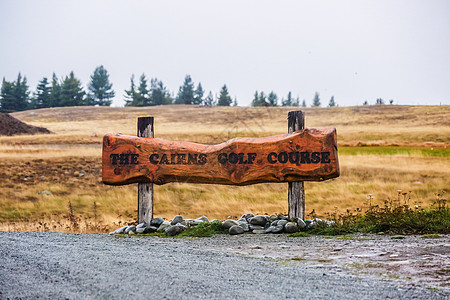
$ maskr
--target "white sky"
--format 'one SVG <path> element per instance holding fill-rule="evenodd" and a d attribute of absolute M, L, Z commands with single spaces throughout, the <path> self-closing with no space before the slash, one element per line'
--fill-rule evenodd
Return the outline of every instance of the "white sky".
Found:
<path fill-rule="evenodd" d="M 326 105 L 332 95 L 340 106 L 360 105 L 367 99 L 372 105 L 378 97 L 400 104 L 450 104 L 450 1 L 414 1 L 410 0 L 366 1 L 262 1 L 230 0 L 222 1 L 202 0 L 158 1 L 66 0 L 44 1 L 0 0 L 0 76 L 9 81 L 15 80 L 19 71 L 26 76 L 32 91 L 44 76 L 51 78 L 53 71 L 61 78 L 72 71 L 86 85 L 95 68 L 103 64 L 108 71 L 116 94 L 114 106 L 123 106 L 123 90 L 129 88 L 131 73 L 138 77 L 144 72 L 148 78 L 158 77 L 175 95 L 186 74 L 190 74 L 195 83 L 201 82 L 205 90 L 217 94 L 223 84 L 227 84 L 231 96 L 237 98 L 239 105 L 250 105 L 255 90 L 267 92 L 275 91 L 280 98 L 290 91 L 310 106 L 315 91 L 320 93 L 322 105 Z"/>

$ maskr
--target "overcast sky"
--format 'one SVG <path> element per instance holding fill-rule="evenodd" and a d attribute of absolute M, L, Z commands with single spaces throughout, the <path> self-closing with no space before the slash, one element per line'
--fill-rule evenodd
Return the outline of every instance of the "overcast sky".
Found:
<path fill-rule="evenodd" d="M 213 1 L 209 0 L 154 1 L 70 0 L 42 1 L 0 0 L 0 76 L 9 81 L 15 80 L 19 72 L 26 76 L 32 90 L 43 77 L 51 77 L 54 71 L 60 78 L 72 72 L 86 85 L 95 68 L 101 64 L 108 70 L 116 95 L 113 106 L 123 106 L 124 89 L 129 89 L 131 73 L 138 77 L 144 72 L 148 78 L 158 77 L 175 95 L 186 74 L 190 74 L 195 83 L 201 82 L 205 90 L 217 95 L 222 85 L 226 84 L 232 97 L 242 106 L 249 105 L 256 90 L 268 93 L 273 90 L 280 98 L 290 91 L 310 105 L 316 91 L 320 93 L 322 105 L 326 105 L 332 95 L 340 106 L 360 105 L 366 100 L 373 104 L 378 97 L 399 104 L 450 104 L 450 1 L 411 1 L 361 1 L 251 1 L 239 0 Z"/>

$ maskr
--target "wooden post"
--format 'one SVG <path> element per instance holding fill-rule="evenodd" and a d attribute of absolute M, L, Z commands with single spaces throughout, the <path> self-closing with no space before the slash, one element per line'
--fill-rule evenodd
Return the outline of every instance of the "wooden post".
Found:
<path fill-rule="evenodd" d="M 153 183 L 138 183 L 138 223 L 147 222 L 145 223 L 150 224 L 150 222 L 153 217 Z M 154 138 L 154 117 L 139 117 L 137 127 L 137 137 L 143 137 Z"/>
<path fill-rule="evenodd" d="M 305 203 L 304 184 L 303 180 L 298 182 L 288 182 L 288 214 L 289 218 L 301 218 L 303 221 L 305 218 Z M 288 113 L 288 134 L 298 130 L 304 129 L 304 115 L 302 111 L 292 111 Z"/>

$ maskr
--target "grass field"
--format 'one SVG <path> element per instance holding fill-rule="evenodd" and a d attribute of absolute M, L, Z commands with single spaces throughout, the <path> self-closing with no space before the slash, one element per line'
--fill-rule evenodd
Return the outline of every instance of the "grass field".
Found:
<path fill-rule="evenodd" d="M 77 107 L 44 109 L 14 113 L 13 116 L 27 123 L 48 128 L 53 134 L 47 135 L 0 137 L 0 229 L 13 230 L 70 230 L 89 231 L 107 230 L 121 223 L 135 221 L 137 212 L 137 185 L 117 187 L 103 185 L 101 181 L 101 141 L 104 133 L 113 132 L 136 135 L 137 116 L 155 116 L 155 137 L 171 140 L 181 140 L 211 144 L 220 143 L 237 136 L 248 137 L 268 136 L 287 132 L 287 113 L 296 108 L 249 108 L 227 107 L 162 106 L 141 108 Z M 341 174 L 339 178 L 319 183 L 305 182 L 307 212 L 314 210 L 323 217 L 332 212 L 367 208 L 368 194 L 373 194 L 373 201 L 380 204 L 389 199 L 397 199 L 399 190 L 410 193 L 409 205 L 430 206 L 436 198 L 435 194 L 450 189 L 450 106 L 371 106 L 324 108 L 305 108 L 306 127 L 337 127 Z M 261 184 L 243 187 L 212 185 L 174 184 L 155 186 L 155 215 L 168 218 L 180 213 L 187 217 L 205 216 L 222 219 L 248 213 L 287 213 L 287 184 Z"/>

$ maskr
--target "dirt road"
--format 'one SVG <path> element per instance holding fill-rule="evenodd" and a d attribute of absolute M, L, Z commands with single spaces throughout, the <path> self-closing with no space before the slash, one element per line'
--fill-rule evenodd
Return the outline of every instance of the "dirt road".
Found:
<path fill-rule="evenodd" d="M 283 235 L 246 235 L 236 236 L 220 235 L 213 238 L 180 239 L 149 237 L 116 237 L 103 234 L 76 234 L 21 232 L 0 232 L 0 299 L 32 298 L 75 299 L 148 299 L 152 298 L 171 299 L 257 299 L 261 297 L 274 299 L 287 298 L 320 299 L 450 299 L 448 284 L 450 236 L 437 239 L 424 239 L 420 237 L 407 237 L 403 239 L 393 239 L 387 236 L 356 236 L 328 239 L 321 237 L 294 238 Z"/>

